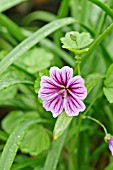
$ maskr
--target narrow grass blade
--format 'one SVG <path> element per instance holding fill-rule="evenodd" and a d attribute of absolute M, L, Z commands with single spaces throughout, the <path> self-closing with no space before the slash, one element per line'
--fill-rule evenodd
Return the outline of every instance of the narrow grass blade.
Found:
<path fill-rule="evenodd" d="M 52 51 L 59 56 L 71 66 L 74 67 L 75 63 L 74 58 L 73 58 L 60 48 L 49 40 L 49 39 L 45 39 L 41 41 L 40 44 L 44 47 Z"/>
<path fill-rule="evenodd" d="M 56 19 L 56 16 L 53 14 L 49 12 L 45 11 L 36 11 L 34 12 L 33 12 L 29 14 L 23 19 L 22 23 L 24 23 L 24 25 L 29 25 L 30 23 L 31 22 L 35 20 L 41 20 L 46 22 L 50 22 Z"/>
<path fill-rule="evenodd" d="M 23 79 L 25 80 L 19 79 L 7 79 L 3 80 L 0 80 L 0 91 L 2 91 L 11 86 L 18 84 L 23 84 L 21 83 L 33 85 L 33 82 L 28 80 Z"/>
<path fill-rule="evenodd" d="M 0 0 L 0 12 L 3 12 L 11 8 L 12 7 L 16 6 L 16 5 L 25 1 L 26 0 Z"/>
<path fill-rule="evenodd" d="M 6 27 L 11 34 L 12 35 L 19 41 L 22 41 L 25 37 L 22 32 L 21 29 L 22 28 L 20 28 L 10 19 L 5 15 L 4 14 L 0 14 L 0 24 Z"/>
<path fill-rule="evenodd" d="M 96 48 L 108 34 L 113 28 L 113 22 L 103 33 L 98 36 L 98 37 L 92 44 L 89 48 L 88 53 L 87 51 L 86 55 L 83 56 L 83 58 L 84 58 L 93 52 Z"/>
<path fill-rule="evenodd" d="M 58 13 L 58 18 L 66 17 L 68 15 L 69 9 L 69 0 L 62 0 L 61 3 Z"/>
<path fill-rule="evenodd" d="M 60 5 L 57 16 L 59 18 L 67 17 L 69 10 L 69 0 L 62 0 L 60 4 Z M 59 47 L 61 44 L 60 39 L 63 35 L 62 31 L 59 30 L 55 32 L 54 35 L 53 39 L 54 43 L 58 45 Z"/>
<path fill-rule="evenodd" d="M 22 141 L 22 140 L 26 133 L 29 127 L 34 124 L 38 122 L 38 120 L 28 120 L 26 121 L 21 123 L 13 132 L 10 136 L 9 139 L 8 139 L 3 151 L 1 156 L 0 163 L 0 170 L 10 170 L 11 167 L 17 152 Z"/>
<path fill-rule="evenodd" d="M 67 130 L 63 133 L 62 137 L 61 135 L 60 137 L 57 141 L 53 141 L 51 147 L 47 156 L 45 164 L 43 170 L 55 170 L 56 169 L 60 154 L 65 140 L 67 134 Z"/>
<path fill-rule="evenodd" d="M 101 8 L 112 18 L 113 18 L 113 10 L 106 4 L 99 0 L 90 0 L 88 1 L 92 2 Z"/>
<path fill-rule="evenodd" d="M 0 74 L 4 71 L 19 57 L 27 51 L 32 47 L 35 45 L 44 38 L 56 30 L 66 25 L 74 23 L 76 21 L 72 18 L 63 18 L 65 19 L 60 19 L 52 22 L 48 24 L 41 28 L 26 39 L 10 52 L 0 63 Z"/>

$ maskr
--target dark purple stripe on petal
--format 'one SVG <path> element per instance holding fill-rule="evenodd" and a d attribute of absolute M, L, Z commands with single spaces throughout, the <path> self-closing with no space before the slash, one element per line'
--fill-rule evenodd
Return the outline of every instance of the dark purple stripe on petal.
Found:
<path fill-rule="evenodd" d="M 61 85 L 63 84 L 61 73 L 59 71 L 58 75 L 57 73 L 53 74 L 53 79 Z M 58 76 L 59 73 L 60 78 L 59 80 L 57 76 Z"/>
<path fill-rule="evenodd" d="M 75 76 L 77 77 L 72 78 L 68 84 L 69 92 L 77 97 L 81 99 L 85 99 L 87 95 L 87 90 L 84 85 L 84 80 L 79 76 Z M 74 82 L 78 82 L 76 83 L 74 85 Z"/>
<path fill-rule="evenodd" d="M 73 72 L 72 68 L 71 68 L 67 66 L 66 66 L 62 68 L 61 71 L 61 72 L 63 83 L 66 87 L 68 83 L 68 82 L 72 77 L 73 76 Z"/>
<path fill-rule="evenodd" d="M 78 98 L 74 96 L 73 96 L 70 94 L 68 94 L 65 100 L 65 105 L 64 105 L 66 113 L 68 114 L 66 115 L 73 116 L 77 116 L 78 115 L 80 111 L 84 111 L 85 110 L 85 106 L 83 102 Z"/>
<path fill-rule="evenodd" d="M 57 117 L 62 111 L 64 107 L 64 102 L 62 98 L 62 95 L 60 94 L 58 94 L 53 97 L 53 98 L 45 100 L 43 106 L 47 111 L 51 111 L 53 113 L 53 117 Z"/>
<path fill-rule="evenodd" d="M 60 69 L 56 67 L 52 67 L 50 70 L 50 77 L 57 83 L 61 85 L 67 86 L 68 81 L 72 78 L 73 74 L 73 72 L 72 68 L 71 68 L 67 66 L 63 67 L 62 69 Z"/>
<path fill-rule="evenodd" d="M 51 96 L 53 96 L 59 92 L 60 90 L 60 86 L 54 83 L 51 78 L 50 78 L 46 76 L 42 76 L 40 86 L 41 84 L 41 87 L 38 93 L 39 98 L 43 99 L 41 100 L 46 100 L 47 98 L 51 98 Z"/>
<path fill-rule="evenodd" d="M 48 80 L 46 77 L 46 79 L 42 79 L 41 82 L 42 87 L 43 86 L 54 87 L 60 87 L 51 81 L 53 80 L 51 80 L 48 76 Z"/>
<path fill-rule="evenodd" d="M 61 74 L 61 70 L 59 68 L 55 67 L 51 67 L 50 72 L 50 76 L 57 84 L 62 85 L 63 84 Z"/>

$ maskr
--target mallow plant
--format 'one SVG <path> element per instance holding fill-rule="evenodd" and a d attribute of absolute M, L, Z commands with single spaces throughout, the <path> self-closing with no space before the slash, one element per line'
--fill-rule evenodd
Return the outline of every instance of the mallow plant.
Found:
<path fill-rule="evenodd" d="M 57 14 L 45 11 L 34 11 L 23 17 L 21 21 L 17 18 L 19 24 L 9 17 L 3 12 L 20 3 L 26 3 L 29 1 L 18 0 L 14 1 L 6 0 L 0 2 L 0 92 L 0 108 L 1 118 L 0 141 L 0 170 L 83 170 L 98 169 L 113 170 L 112 158 L 113 154 L 113 75 L 113 54 L 112 50 L 113 46 L 113 12 L 112 8 L 113 4 L 112 0 L 107 1 L 91 0 L 61 0 Z M 43 26 L 38 25 L 37 20 L 41 20 Z"/>

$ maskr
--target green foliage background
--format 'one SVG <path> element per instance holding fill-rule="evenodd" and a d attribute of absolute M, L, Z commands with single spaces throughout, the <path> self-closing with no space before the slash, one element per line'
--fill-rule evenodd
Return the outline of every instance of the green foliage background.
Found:
<path fill-rule="evenodd" d="M 8 15 L 6 11 L 19 4 L 28 6 L 32 2 L 29 0 L 0 0 L 0 113 L 3 114 L 3 108 L 7 109 L 7 114 L 1 117 L 0 140 L 0 170 L 85 170 L 93 170 L 98 169 L 113 170 L 113 159 L 109 150 L 108 149 L 108 145 L 104 140 L 105 135 L 103 129 L 97 124 L 90 120 L 81 118 L 83 114 L 90 116 L 98 120 L 104 124 L 108 132 L 113 136 L 113 50 L 113 0 L 61 0 L 56 14 L 42 10 L 40 11 L 29 12 L 20 19 L 11 19 Z M 85 112 L 74 118 L 66 116 L 64 112 L 55 120 L 50 112 L 46 112 L 37 96 L 37 91 L 40 85 L 40 79 L 42 75 L 48 75 L 48 71 L 51 66 L 56 66 L 60 68 L 66 65 L 72 67 L 74 71 L 74 75 L 78 75 L 77 68 L 77 59 L 74 55 L 73 52 L 81 57 L 81 62 L 80 67 L 82 76 L 85 80 L 85 84 L 88 90 L 88 95 L 84 102 L 86 103 L 87 108 Z M 71 31 L 77 31 L 77 41 L 79 42 L 79 46 L 76 44 L 72 45 L 73 42 L 69 35 Z M 81 48 L 87 47 L 85 51 Z M 76 46 L 80 48 L 75 50 Z"/>

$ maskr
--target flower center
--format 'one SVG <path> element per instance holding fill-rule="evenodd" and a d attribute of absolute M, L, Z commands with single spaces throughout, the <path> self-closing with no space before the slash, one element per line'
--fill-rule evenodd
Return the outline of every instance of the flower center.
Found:
<path fill-rule="evenodd" d="M 66 98 L 67 94 L 69 90 L 67 86 L 66 87 L 63 85 L 61 85 L 61 88 L 59 92 L 58 93 L 62 95 L 63 98 Z"/>

